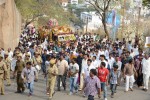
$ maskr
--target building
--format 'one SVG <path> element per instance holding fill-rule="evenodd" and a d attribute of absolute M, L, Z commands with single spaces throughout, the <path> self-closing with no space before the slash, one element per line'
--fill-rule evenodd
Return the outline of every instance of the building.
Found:
<path fill-rule="evenodd" d="M 82 12 L 80 18 L 86 25 L 85 24 L 84 29 L 85 31 L 87 27 L 88 31 L 88 32 L 92 32 L 92 31 L 96 30 L 102 26 L 102 24 L 101 20 L 99 16 L 94 13 L 96 12 Z"/>

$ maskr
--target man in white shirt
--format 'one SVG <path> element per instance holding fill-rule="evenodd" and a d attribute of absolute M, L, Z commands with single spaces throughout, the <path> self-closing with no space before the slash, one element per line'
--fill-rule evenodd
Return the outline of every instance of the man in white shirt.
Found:
<path fill-rule="evenodd" d="M 105 62 L 106 65 L 105 68 L 108 68 L 108 62 L 105 60 L 105 56 L 104 55 L 100 55 L 100 59 L 98 63 L 100 67 L 101 63 L 101 62 Z"/>
<path fill-rule="evenodd" d="M 132 45 L 130 40 L 127 45 L 128 52 L 129 50 L 131 53 Z"/>
<path fill-rule="evenodd" d="M 12 53 L 11 48 L 9 48 L 8 51 L 8 57 L 11 61 L 13 58 L 13 51 Z"/>
<path fill-rule="evenodd" d="M 122 63 L 123 62 L 119 61 L 119 56 L 116 56 L 115 61 L 116 65 L 118 65 L 118 70 L 117 68 L 118 72 L 118 85 L 120 85 L 121 77 L 121 69 Z"/>
<path fill-rule="evenodd" d="M 89 77 L 90 71 L 91 69 L 95 69 L 96 68 L 92 65 L 92 61 L 93 60 L 89 59 L 87 61 L 87 66 L 83 67 L 82 70 L 83 78 L 85 79 L 88 75 Z"/>
<path fill-rule="evenodd" d="M 148 90 L 148 86 L 150 75 L 150 58 L 148 54 L 145 54 L 145 57 L 143 59 L 141 63 L 142 65 L 143 81 L 144 85 L 144 86 L 143 90 L 146 91 Z"/>
<path fill-rule="evenodd" d="M 4 57 L 5 52 L 4 51 L 1 47 L 0 49 L 0 53 L 4 59 Z"/>
<path fill-rule="evenodd" d="M 84 54 L 84 59 L 82 61 L 82 68 L 80 69 L 82 69 L 87 66 L 88 55 L 86 54 Z M 82 72 L 81 71 L 80 80 L 80 89 L 78 90 L 82 90 L 83 86 L 84 80 Z"/>
<path fill-rule="evenodd" d="M 104 54 L 107 60 L 109 57 L 109 48 L 105 48 Z"/>
<path fill-rule="evenodd" d="M 68 63 L 65 59 L 65 55 L 61 55 L 60 58 L 60 62 L 58 66 L 57 64 L 58 70 L 57 83 L 57 87 L 59 92 L 60 90 L 60 83 L 62 80 L 62 84 L 65 91 L 66 89 L 66 78 L 67 72 L 69 65 L 68 67 Z"/>
<path fill-rule="evenodd" d="M 72 62 L 70 65 L 69 70 L 70 84 L 70 94 L 68 95 L 72 95 L 74 91 L 74 89 L 76 93 L 78 88 L 77 87 L 78 75 L 79 69 L 79 65 L 78 65 L 75 57 L 74 59 L 73 57 Z"/>
<path fill-rule="evenodd" d="M 133 59 L 135 56 L 135 51 L 134 53 L 132 48 L 131 51 L 130 55 Z"/>
<path fill-rule="evenodd" d="M 100 56 L 105 54 L 103 50 L 100 48 L 98 55 Z"/>
<path fill-rule="evenodd" d="M 137 46 L 135 44 L 133 48 L 132 48 L 135 55 L 136 57 L 139 53 L 139 50 Z"/>
<path fill-rule="evenodd" d="M 114 65 L 115 60 L 112 56 L 112 54 L 110 54 L 108 60 L 108 64 L 110 65 L 110 69 L 114 68 L 113 67 L 113 63 Z"/>
<path fill-rule="evenodd" d="M 21 74 L 21 77 L 26 85 L 26 86 L 30 91 L 29 90 L 29 95 L 30 97 L 33 93 L 34 81 L 37 80 L 37 72 L 35 68 L 36 67 L 32 67 L 32 61 L 31 63 L 30 61 L 26 63 L 26 66 L 23 70 Z"/>
<path fill-rule="evenodd" d="M 92 65 L 96 68 L 94 69 L 98 68 L 99 65 L 97 59 L 96 61 L 96 56 L 93 56 L 92 59 Z"/>

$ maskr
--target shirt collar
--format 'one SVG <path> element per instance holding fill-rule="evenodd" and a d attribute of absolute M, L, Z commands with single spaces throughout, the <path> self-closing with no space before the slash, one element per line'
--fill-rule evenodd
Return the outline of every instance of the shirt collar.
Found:
<path fill-rule="evenodd" d="M 94 79 L 97 77 L 95 76 L 89 78 Z"/>

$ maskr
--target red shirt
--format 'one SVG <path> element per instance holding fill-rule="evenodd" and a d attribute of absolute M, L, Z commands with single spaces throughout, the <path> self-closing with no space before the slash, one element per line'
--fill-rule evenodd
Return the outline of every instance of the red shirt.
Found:
<path fill-rule="evenodd" d="M 106 82 L 107 81 L 107 77 L 109 74 L 109 72 L 107 68 L 103 68 L 99 67 L 98 70 L 98 78 L 99 78 L 101 82 Z"/>

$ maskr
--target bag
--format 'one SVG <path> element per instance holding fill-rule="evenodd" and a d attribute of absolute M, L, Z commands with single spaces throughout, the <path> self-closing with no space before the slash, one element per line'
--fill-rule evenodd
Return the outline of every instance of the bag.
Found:
<path fill-rule="evenodd" d="M 41 69 L 42 68 L 38 65 L 35 66 L 35 67 L 37 71 L 40 71 Z"/>

